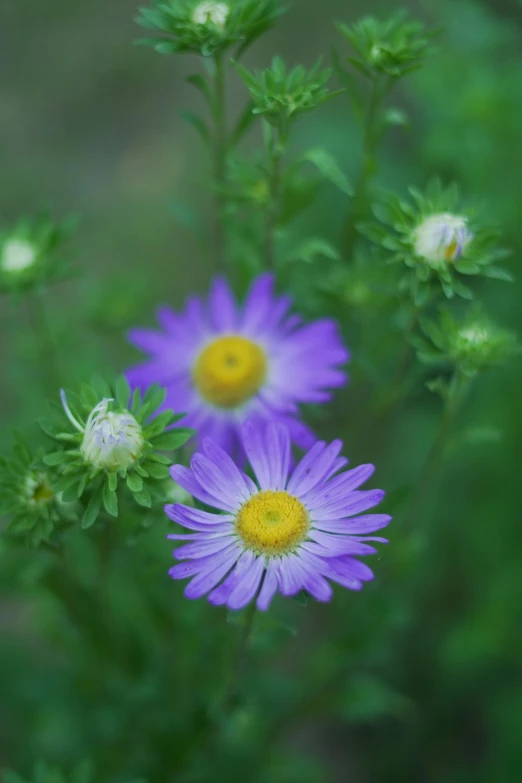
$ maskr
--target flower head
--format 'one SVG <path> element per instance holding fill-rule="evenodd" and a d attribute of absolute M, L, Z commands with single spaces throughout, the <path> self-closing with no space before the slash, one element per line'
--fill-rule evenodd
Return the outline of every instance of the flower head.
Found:
<path fill-rule="evenodd" d="M 417 341 L 418 356 L 421 361 L 427 364 L 449 364 L 460 369 L 465 375 L 472 376 L 478 372 L 499 364 L 520 351 L 516 337 L 513 333 L 498 327 L 478 307 L 474 307 L 462 319 L 458 319 L 446 310 L 441 311 L 437 322 L 430 320 L 421 321 L 422 329 L 429 342 L 420 337 Z"/>
<path fill-rule="evenodd" d="M 338 24 L 337 26 L 342 35 L 352 44 L 357 56 L 348 60 L 352 64 L 367 77 L 374 77 L 382 74 L 397 79 L 421 67 L 425 58 L 434 52 L 434 48 L 429 44 L 435 33 L 427 31 L 421 22 L 409 19 L 404 11 L 395 12 L 388 20 L 382 21 L 367 16 L 353 25 Z"/>
<path fill-rule="evenodd" d="M 44 540 L 48 540 L 58 524 L 72 520 L 75 511 L 71 505 L 64 502 L 56 487 L 57 475 L 56 470 L 43 464 L 40 455 L 34 456 L 25 441 L 18 439 L 12 455 L 8 458 L 0 458 L 0 513 L 5 515 L 10 519 L 8 529 L 11 534 L 25 536 L 31 546 L 37 546 Z"/>
<path fill-rule="evenodd" d="M 456 216 L 449 213 L 440 213 L 426 218 L 417 226 L 413 233 L 414 248 L 416 255 L 428 262 L 436 265 L 446 262 L 452 262 L 458 260 L 462 255 L 473 236 L 467 228 L 468 221 L 466 217 Z"/>
<path fill-rule="evenodd" d="M 2 249 L 2 255 L 0 261 L 1 268 L 5 272 L 20 272 L 32 266 L 36 259 L 38 254 L 37 250 L 32 243 L 24 239 L 10 238 L 5 243 Z"/>
<path fill-rule="evenodd" d="M 44 459 L 45 464 L 58 467 L 61 471 L 56 486 L 68 500 L 80 500 L 87 489 L 92 499 L 84 512 L 83 527 L 89 527 L 95 521 L 103 503 L 108 513 L 114 516 L 118 515 L 117 489 L 119 480 L 123 481 L 137 503 L 150 508 L 153 495 L 163 495 L 163 481 L 168 475 L 168 466 L 173 461 L 168 456 L 159 452 L 175 450 L 184 444 L 192 434 L 192 430 L 171 427 L 183 414 L 176 416 L 169 409 L 154 417 L 164 400 L 165 392 L 153 385 L 142 400 L 138 392 L 130 400 L 130 388 L 122 377 L 113 388 L 100 379 L 95 379 L 90 386 L 84 386 L 80 395 L 61 391 L 62 411 L 52 419 L 40 423 L 45 432 L 60 444 L 60 450 L 47 454 Z"/>
<path fill-rule="evenodd" d="M 130 467 L 140 457 L 145 442 L 142 428 L 133 415 L 127 411 L 119 412 L 109 411 L 109 404 L 113 400 L 104 398 L 93 410 L 90 414 L 85 427 L 83 441 L 80 450 L 86 462 L 98 468 L 111 470 Z"/>
<path fill-rule="evenodd" d="M 162 35 L 141 40 L 140 43 L 151 46 L 162 54 L 171 54 L 187 52 L 195 52 L 205 57 L 237 46 L 236 57 L 243 52 L 263 33 L 272 27 L 282 12 L 280 0 L 231 0 L 227 3 L 214 0 L 152 0 L 152 7 L 140 8 L 140 16 L 136 19 L 140 25 Z"/>
<path fill-rule="evenodd" d="M 327 84 L 331 75 L 331 69 L 321 69 L 320 62 L 307 71 L 302 65 L 288 71 L 282 58 L 274 57 L 271 67 L 262 71 L 251 72 L 236 62 L 236 67 L 247 87 L 254 105 L 253 114 L 260 114 L 271 124 L 280 128 L 283 133 L 287 133 L 289 121 L 294 121 L 304 113 L 323 103 L 338 94 L 329 90 Z"/>
<path fill-rule="evenodd" d="M 320 601 L 328 601 L 333 593 L 328 580 L 357 591 L 374 576 L 369 567 L 355 558 L 376 552 L 366 541 L 386 541 L 366 536 L 386 526 L 391 518 L 384 514 L 360 515 L 378 504 L 385 494 L 380 490 L 357 490 L 373 473 L 374 467 L 367 464 L 340 474 L 348 461 L 339 455 L 342 445 L 340 441 L 316 443 L 291 472 L 290 439 L 287 429 L 274 423 L 260 429 L 247 422 L 242 429 L 244 448 L 255 475 L 255 482 L 239 469 L 228 454 L 211 439 L 204 438 L 202 452 L 193 456 L 190 469 L 177 465 L 171 467 L 171 477 L 198 500 L 217 511 L 202 511 L 179 504 L 166 506 L 166 513 L 172 520 L 194 532 L 187 535 L 175 533 L 168 538 L 189 542 L 174 551 L 174 558 L 183 561 L 170 570 L 173 579 L 192 578 L 185 590 L 187 598 L 199 598 L 207 594 L 212 604 L 226 604 L 231 610 L 239 610 L 256 598 L 258 609 L 267 610 L 276 591 L 290 597 L 304 590 Z"/>
<path fill-rule="evenodd" d="M 0 291 L 12 293 L 31 289 L 46 282 L 52 282 L 65 276 L 67 270 L 63 260 L 57 252 L 71 233 L 75 222 L 70 219 L 56 226 L 45 215 L 34 219 L 22 219 L 10 230 L 0 235 Z"/>
<path fill-rule="evenodd" d="M 379 245 L 386 251 L 389 262 L 403 264 L 406 268 L 399 284 L 400 290 L 409 293 L 418 307 L 441 290 L 447 298 L 458 296 L 471 300 L 475 295 L 462 280 L 476 275 L 506 280 L 513 278 L 495 263 L 509 254 L 498 246 L 498 233 L 471 212 L 454 211 L 459 204 L 460 198 L 458 190 L 454 185 L 444 189 L 439 179 L 432 179 L 423 193 L 414 188 L 410 188 L 413 204 L 393 194 L 384 194 L 379 202 L 374 207 L 374 213 L 382 225 L 375 223 L 359 224 L 358 229 L 372 241 Z"/>
<path fill-rule="evenodd" d="M 149 354 L 149 360 L 129 370 L 127 376 L 132 386 L 145 389 L 154 381 L 167 387 L 166 405 L 187 412 L 186 425 L 195 428 L 201 437 L 210 435 L 229 451 L 241 450 L 240 426 L 247 419 L 262 422 L 276 420 L 288 426 L 294 442 L 303 448 L 309 447 L 315 440 L 313 433 L 298 419 L 298 403 L 320 403 L 331 399 L 330 389 L 341 386 L 346 382 L 346 375 L 338 368 L 350 358 L 341 341 L 334 320 L 323 319 L 304 326 L 298 316 L 288 314 L 291 303 L 289 296 L 275 296 L 272 275 L 262 275 L 253 283 L 243 306 L 238 306 L 226 281 L 219 278 L 213 283 L 208 302 L 194 296 L 189 298 L 184 313 L 176 314 L 164 307 L 157 315 L 163 331 L 136 329 L 129 334 L 131 342 Z"/>
<path fill-rule="evenodd" d="M 226 3 L 218 2 L 214 2 L 210 0 L 198 4 L 193 11 L 192 19 L 195 24 L 205 25 L 210 23 L 219 28 L 223 28 L 226 22 L 230 9 Z"/>

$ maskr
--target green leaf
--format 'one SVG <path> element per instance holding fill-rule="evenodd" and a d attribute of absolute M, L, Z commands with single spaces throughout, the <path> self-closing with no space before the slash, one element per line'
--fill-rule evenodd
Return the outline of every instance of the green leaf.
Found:
<path fill-rule="evenodd" d="M 108 474 L 108 485 L 110 489 L 112 492 L 116 492 L 118 484 L 118 477 L 116 472 L 112 472 Z"/>
<path fill-rule="evenodd" d="M 194 74 L 187 77 L 187 82 L 194 86 L 205 98 L 210 106 L 212 103 L 212 93 L 211 89 L 209 85 L 203 76 L 199 74 Z"/>
<path fill-rule="evenodd" d="M 153 440 L 154 449 L 168 451 L 177 449 L 184 445 L 194 434 L 194 430 L 186 428 L 180 428 L 166 433 Z"/>
<path fill-rule="evenodd" d="M 318 256 L 323 256 L 329 259 L 339 261 L 340 257 L 339 252 L 330 243 L 323 239 L 319 238 L 311 238 L 306 240 L 288 255 L 288 260 L 295 260 L 302 261 L 306 263 L 310 263 Z"/>
<path fill-rule="evenodd" d="M 153 419 L 144 429 L 144 433 L 147 440 L 149 440 L 163 433 L 166 427 L 171 424 L 174 416 L 172 410 L 168 410 L 163 412 Z"/>
<path fill-rule="evenodd" d="M 234 148 L 238 144 L 256 119 L 256 116 L 253 111 L 254 109 L 254 104 L 250 101 L 245 107 L 238 120 L 231 134 L 231 144 Z"/>
<path fill-rule="evenodd" d="M 130 472 L 127 477 L 127 485 L 133 493 L 140 492 L 143 487 L 143 480 L 138 474 Z"/>
<path fill-rule="evenodd" d="M 127 380 L 124 376 L 120 376 L 117 381 L 115 389 L 117 402 L 120 407 L 126 409 L 128 408 L 130 395 L 131 394 L 130 387 Z"/>
<path fill-rule="evenodd" d="M 169 466 L 154 462 L 146 462 L 145 465 L 146 469 L 151 477 L 155 479 L 163 479 L 168 478 L 169 474 Z"/>
<path fill-rule="evenodd" d="M 194 127 L 201 137 L 205 144 L 210 144 L 210 133 L 209 129 L 207 125 L 202 118 L 195 114 L 191 112 L 185 111 L 180 112 L 181 117 Z"/>
<path fill-rule="evenodd" d="M 102 498 L 100 492 L 95 492 L 92 496 L 86 508 L 82 521 L 82 529 L 88 529 L 93 525 L 97 518 L 101 507 Z"/>
<path fill-rule="evenodd" d="M 133 494 L 135 499 L 138 504 L 144 507 L 150 508 L 152 505 L 152 498 L 150 493 L 146 487 L 143 487 L 141 491 Z"/>
<path fill-rule="evenodd" d="M 353 190 L 349 182 L 333 157 L 327 151 L 322 148 L 313 148 L 306 152 L 301 160 L 312 163 L 324 176 L 344 193 L 349 196 L 353 196 Z"/>
<path fill-rule="evenodd" d="M 68 455 L 66 451 L 61 451 L 48 454 L 44 456 L 44 463 L 50 466 L 54 466 L 62 464 L 68 460 Z"/>
<path fill-rule="evenodd" d="M 103 500 L 104 506 L 106 510 L 111 516 L 116 517 L 118 516 L 118 501 L 116 492 L 109 487 L 109 483 L 106 482 L 103 489 Z"/>

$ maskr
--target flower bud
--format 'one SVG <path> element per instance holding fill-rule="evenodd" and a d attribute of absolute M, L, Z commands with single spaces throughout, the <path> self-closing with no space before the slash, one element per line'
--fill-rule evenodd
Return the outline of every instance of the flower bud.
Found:
<path fill-rule="evenodd" d="M 204 25 L 211 23 L 221 30 L 224 27 L 229 14 L 229 8 L 227 4 L 210 0 L 203 2 L 196 6 L 193 13 L 192 20 L 195 24 Z"/>
<path fill-rule="evenodd" d="M 0 265 L 3 270 L 7 272 L 21 272 L 32 266 L 37 256 L 37 250 L 31 243 L 24 239 L 10 238 L 3 246 Z"/>
<path fill-rule="evenodd" d="M 115 412 L 108 410 L 110 400 L 105 398 L 92 411 L 87 421 L 80 450 L 86 462 L 99 469 L 116 470 L 128 468 L 140 457 L 145 442 L 141 426 L 129 411 Z"/>
<path fill-rule="evenodd" d="M 467 229 L 467 218 L 447 213 L 440 213 L 428 217 L 419 224 L 413 233 L 414 248 L 417 255 L 429 262 L 437 264 L 441 262 L 452 262 L 458 260 L 473 236 Z"/>

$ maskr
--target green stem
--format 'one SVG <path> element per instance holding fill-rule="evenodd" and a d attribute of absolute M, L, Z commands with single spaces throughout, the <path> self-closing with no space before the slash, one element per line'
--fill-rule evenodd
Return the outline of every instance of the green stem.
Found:
<path fill-rule="evenodd" d="M 222 53 L 218 52 L 214 57 L 214 91 L 213 112 L 214 128 L 213 151 L 213 169 L 215 197 L 213 235 L 214 241 L 215 264 L 217 271 L 223 271 L 225 267 L 226 240 L 224 226 L 225 211 L 224 190 L 226 183 L 226 162 L 228 146 L 226 124 L 226 90 L 225 67 Z"/>
<path fill-rule="evenodd" d="M 265 236 L 265 265 L 267 270 L 274 270 L 276 263 L 276 245 L 275 238 L 279 213 L 279 207 L 281 176 L 281 161 L 283 150 L 279 138 L 274 144 L 270 154 L 268 186 L 269 192 L 269 199 L 266 211 Z"/>
<path fill-rule="evenodd" d="M 450 384 L 444 410 L 436 437 L 426 460 L 409 508 L 404 519 L 402 529 L 406 531 L 418 522 L 424 506 L 429 502 L 432 488 L 437 479 L 446 448 L 448 439 L 451 434 L 456 417 L 469 386 L 469 379 L 457 368 Z"/>
<path fill-rule="evenodd" d="M 256 598 L 249 605 L 246 611 L 245 618 L 240 637 L 234 655 L 229 679 L 220 702 L 223 710 L 227 711 L 233 706 L 237 693 L 238 686 L 245 663 L 246 655 L 256 613 Z"/>
<path fill-rule="evenodd" d="M 412 353 L 411 351 L 410 340 L 416 329 L 420 319 L 421 311 L 418 307 L 414 307 L 407 326 L 403 334 L 402 343 L 394 377 L 391 384 L 391 388 L 386 392 L 386 400 L 377 406 L 378 415 L 382 425 L 382 421 L 387 419 L 400 399 L 408 372 Z"/>
<path fill-rule="evenodd" d="M 38 289 L 35 293 L 29 306 L 29 315 L 33 331 L 35 335 L 36 343 L 40 353 L 40 360 L 38 363 L 42 370 L 43 384 L 46 388 L 53 396 L 58 394 L 60 383 L 60 374 L 58 368 L 58 364 L 55 345 L 49 324 L 43 294 Z"/>
<path fill-rule="evenodd" d="M 377 172 L 376 153 L 380 137 L 378 122 L 381 104 L 391 85 L 389 78 L 382 82 L 380 77 L 376 76 L 373 80 L 370 97 L 363 121 L 363 163 L 357 180 L 353 202 L 345 224 L 343 247 L 346 258 L 350 260 L 352 256 L 357 235 L 356 224 L 367 216 L 368 204 L 368 193 L 371 182 Z"/>

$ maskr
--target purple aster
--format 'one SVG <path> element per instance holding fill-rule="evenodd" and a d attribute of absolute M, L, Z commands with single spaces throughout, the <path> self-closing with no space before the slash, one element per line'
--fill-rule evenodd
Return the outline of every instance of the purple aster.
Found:
<path fill-rule="evenodd" d="M 355 591 L 374 576 L 369 567 L 355 558 L 377 552 L 367 541 L 387 541 L 366 535 L 386 526 L 392 517 L 384 514 L 360 514 L 380 503 L 384 491 L 358 489 L 375 471 L 371 464 L 340 473 L 348 461 L 339 455 L 343 444 L 338 440 L 331 443 L 317 442 L 291 472 L 291 438 L 285 427 L 273 423 L 261 429 L 247 422 L 242 429 L 243 446 L 256 478 L 250 479 L 220 446 L 209 438 L 203 438 L 203 451 L 193 456 L 190 469 L 177 464 L 171 468 L 171 477 L 197 499 L 217 511 L 209 512 L 178 504 L 165 506 L 166 513 L 173 520 L 194 533 L 168 536 L 186 542 L 174 551 L 174 557 L 182 562 L 168 572 L 173 579 L 192 578 L 184 590 L 187 598 L 196 599 L 208 594 L 208 600 L 215 605 L 226 604 L 231 610 L 240 610 L 255 598 L 259 610 L 267 610 L 275 593 L 292 596 L 304 590 L 320 601 L 328 601 L 332 594 L 330 580 Z"/>
<path fill-rule="evenodd" d="M 179 315 L 168 308 L 159 309 L 158 318 L 162 331 L 135 329 L 130 332 L 130 342 L 150 355 L 147 361 L 129 370 L 127 376 L 132 386 L 143 389 L 155 382 L 168 388 L 165 408 L 188 413 L 183 423 L 199 432 L 199 437 L 210 436 L 230 453 L 239 453 L 241 424 L 247 419 L 258 424 L 277 421 L 288 427 L 293 442 L 305 450 L 316 441 L 314 434 L 299 418 L 298 403 L 322 403 L 331 399 L 331 390 L 346 383 L 346 374 L 338 368 L 349 360 L 349 354 L 341 341 L 335 321 L 328 319 L 321 319 L 305 325 L 298 315 L 288 315 L 292 301 L 289 296 L 275 296 L 273 275 L 263 274 L 254 281 L 242 306 L 238 305 L 227 282 L 220 277 L 214 280 L 207 302 L 197 296 L 189 297 L 183 312 Z"/>

